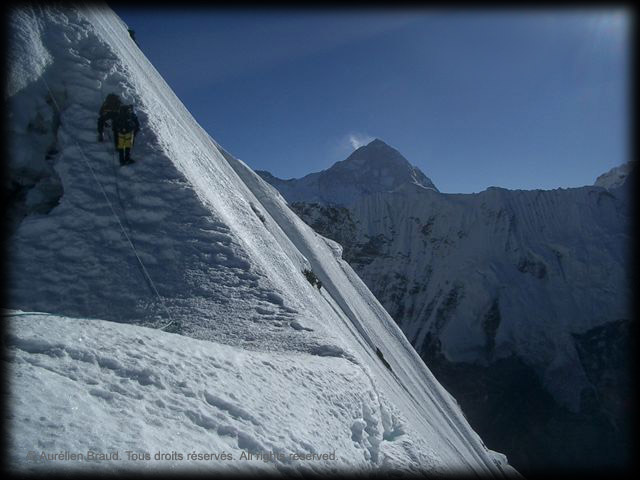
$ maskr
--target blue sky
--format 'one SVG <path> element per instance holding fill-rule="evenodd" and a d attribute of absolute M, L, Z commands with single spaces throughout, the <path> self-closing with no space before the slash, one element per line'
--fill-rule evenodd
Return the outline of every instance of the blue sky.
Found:
<path fill-rule="evenodd" d="M 490 186 L 524 189 L 570 187 L 592 184 L 598 175 L 629 159 L 628 124 L 631 14 L 623 9 L 482 10 L 452 11 L 422 9 L 287 10 L 134 8 L 117 5 L 113 9 L 135 32 L 139 46 L 199 122 L 227 150 L 253 167 L 283 178 L 299 177 L 324 169 L 347 157 L 356 147 L 378 137 L 397 149 L 413 164 L 418 166 L 444 192 L 458 193 L 479 192 Z"/>

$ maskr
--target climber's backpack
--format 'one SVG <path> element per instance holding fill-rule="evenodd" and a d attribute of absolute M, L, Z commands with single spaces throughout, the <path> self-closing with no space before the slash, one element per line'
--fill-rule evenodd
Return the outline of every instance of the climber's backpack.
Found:
<path fill-rule="evenodd" d="M 132 105 L 122 105 L 119 110 L 118 115 L 116 119 L 116 126 L 118 133 L 126 133 L 133 132 L 136 128 L 136 120 Z"/>

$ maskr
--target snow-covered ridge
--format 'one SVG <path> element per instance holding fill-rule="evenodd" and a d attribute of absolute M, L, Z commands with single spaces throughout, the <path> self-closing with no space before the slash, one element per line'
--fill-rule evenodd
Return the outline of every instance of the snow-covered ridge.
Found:
<path fill-rule="evenodd" d="M 595 186 L 549 190 L 510 190 L 494 187 L 476 194 L 445 194 L 406 182 L 393 190 L 362 195 L 346 206 L 333 201 L 328 192 L 300 202 L 277 182 L 273 182 L 301 217 L 318 232 L 342 244 L 342 254 L 396 321 L 441 381 L 458 382 L 456 395 L 467 400 L 466 406 L 477 415 L 469 420 L 485 424 L 487 437 L 504 437 L 503 445 L 521 453 L 520 460 L 538 461 L 537 468 L 544 468 L 544 457 L 529 458 L 524 444 L 513 443 L 527 435 L 532 442 L 532 452 L 547 452 L 547 459 L 558 459 L 559 438 L 580 434 L 580 428 L 592 429 L 576 443 L 576 457 L 596 444 L 608 449 L 610 461 L 615 455 L 606 438 L 614 439 L 621 446 L 625 440 L 617 425 L 625 420 L 623 410 L 607 404 L 610 398 L 623 404 L 625 371 L 624 362 L 609 361 L 607 352 L 624 350 L 624 327 L 631 320 L 630 305 L 632 294 L 630 282 L 631 202 L 630 169 L 628 164 L 600 177 Z M 512 391 L 517 398 L 522 379 L 513 376 L 514 370 L 527 375 L 543 399 L 551 397 L 546 419 L 522 406 L 500 405 Z M 531 430 L 506 434 L 507 427 L 495 432 L 487 418 L 507 410 Z M 607 341 L 585 349 L 579 339 L 607 331 Z M 483 394 L 482 380 L 474 381 L 483 371 L 495 392 L 493 398 Z M 610 383 L 603 391 L 601 376 L 608 376 Z M 615 420 L 600 421 L 615 410 Z M 498 364 L 503 377 L 491 374 Z M 573 460 L 563 459 L 568 468 Z M 567 423 L 557 423 L 563 415 Z"/>
<path fill-rule="evenodd" d="M 107 7 L 65 8 L 35 6 L 17 10 L 10 20 L 11 49 L 35 61 L 11 65 L 12 90 L 8 98 L 10 142 L 9 174 L 12 178 L 14 222 L 9 247 L 8 308 L 51 315 L 14 315 L 7 341 L 13 386 L 7 406 L 13 410 L 10 463 L 22 470 L 65 468 L 67 463 L 30 463 L 24 450 L 70 451 L 81 445 L 98 449 L 199 449 L 224 449 L 239 454 L 278 446 L 285 453 L 324 453 L 327 445 L 344 446 L 338 463 L 293 465 L 298 468 L 379 470 L 386 468 L 408 472 L 501 474 L 512 471 L 501 456 L 489 451 L 469 426 L 456 403 L 429 372 L 398 327 L 351 268 L 336 255 L 336 247 L 315 233 L 289 209 L 283 198 L 242 162 L 223 150 L 204 132 L 131 39 L 124 24 Z M 96 142 L 96 116 L 103 98 L 113 91 L 135 106 L 142 126 L 133 151 L 134 165 L 119 170 L 110 141 Z M 299 410 L 313 407 L 305 400 L 286 398 L 286 391 L 316 398 L 327 417 L 310 424 L 301 413 L 275 422 L 260 417 L 274 408 Z M 302 271 L 311 269 L 323 283 L 320 290 L 306 281 Z M 131 418 L 133 410 L 151 423 L 145 428 Z M 93 420 L 108 417 L 110 422 L 97 432 Z M 268 369 L 287 378 L 266 382 Z M 244 468 L 217 461 L 212 468 Z M 136 465 L 140 468 L 167 468 L 150 462 Z M 171 334 L 147 328 L 170 325 Z M 275 469 L 288 469 L 287 462 L 277 460 Z M 235 376 L 247 383 L 240 394 Z M 239 370 L 265 368 L 261 375 Z M 175 433 L 189 437 L 171 443 Z M 103 462 L 85 467 L 112 468 Z"/>
<path fill-rule="evenodd" d="M 579 408 L 582 389 L 590 385 L 580 365 L 572 337 L 602 324 L 629 316 L 630 293 L 627 281 L 630 226 L 629 191 L 624 181 L 631 167 L 624 166 L 598 178 L 608 185 L 608 192 L 596 187 L 523 191 L 493 187 L 476 194 L 445 194 L 406 183 L 392 191 L 360 196 L 346 207 L 335 206 L 336 202 L 300 202 L 285 189 L 281 191 L 301 217 L 320 232 L 343 244 L 346 258 L 400 325 L 409 339 L 420 350 L 436 340 L 449 361 L 483 363 L 516 354 L 524 358 L 537 369 L 544 382 L 560 402 L 573 409 Z M 500 320 L 488 339 L 486 317 L 498 303 Z"/>
<path fill-rule="evenodd" d="M 438 191 L 433 182 L 416 167 L 412 165 L 395 149 L 378 138 L 357 149 L 346 159 L 338 162 L 326 170 L 311 174 L 299 179 L 281 180 L 268 172 L 260 171 L 256 172 L 272 185 L 291 202 L 317 202 L 338 205 L 349 205 L 364 195 L 391 191 L 411 186 Z"/>

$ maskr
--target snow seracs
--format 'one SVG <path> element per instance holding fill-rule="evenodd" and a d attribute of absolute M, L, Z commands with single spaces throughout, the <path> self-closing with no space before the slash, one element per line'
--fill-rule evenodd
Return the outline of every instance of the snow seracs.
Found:
<path fill-rule="evenodd" d="M 425 189 L 437 190 L 433 182 L 414 166 L 394 148 L 379 139 L 375 139 L 368 144 L 356 149 L 347 159 L 338 162 L 326 170 L 308 175 L 299 179 L 282 180 L 264 171 L 255 171 L 279 190 L 289 202 L 318 202 L 327 204 L 350 205 L 363 195 L 392 191 L 408 184 Z"/>
<path fill-rule="evenodd" d="M 283 453 L 324 453 L 328 444 L 343 446 L 334 463 L 293 463 L 293 470 L 338 471 L 346 469 L 441 473 L 461 472 L 494 475 L 513 472 L 502 457 L 487 449 L 465 419 L 455 401 L 434 378 L 385 310 L 339 254 L 335 244 L 314 233 L 259 176 L 211 140 L 136 46 L 122 21 L 107 7 L 68 8 L 35 6 L 15 10 L 10 19 L 10 40 L 17 57 L 38 59 L 11 66 L 8 104 L 11 177 L 23 179 L 14 190 L 15 226 L 8 243 L 7 303 L 11 333 L 5 338 L 13 386 L 6 405 L 11 411 L 11 463 L 19 470 L 43 472 L 73 467 L 108 469 L 106 463 L 31 462 L 28 451 L 61 452 L 82 448 L 148 451 L 182 449 L 233 454 L 234 458 L 273 447 Z M 136 164 L 119 169 L 111 141 L 96 142 L 96 119 L 102 100 L 112 91 L 136 107 L 141 126 L 133 151 Z M 299 395 L 316 395 L 327 418 L 307 420 L 315 408 L 305 400 L 289 398 L 295 382 L 305 382 Z M 250 469 L 286 470 L 290 464 L 276 459 L 275 464 L 252 463 Z M 312 270 L 322 283 L 320 290 L 305 280 L 303 270 Z M 166 463 L 138 462 L 134 469 L 166 469 Z M 244 467 L 217 461 L 206 464 L 212 470 Z M 275 409 L 290 413 L 274 421 L 261 419 Z M 147 428 L 131 417 L 138 413 L 150 422 Z M 175 466 L 192 469 L 197 463 L 186 459 Z M 47 183 L 59 183 L 59 189 L 40 188 Z M 242 391 L 234 378 L 249 382 Z M 50 316 L 14 312 L 47 312 Z"/>
<path fill-rule="evenodd" d="M 615 167 L 599 176 L 593 185 L 609 189 L 615 188 L 623 185 L 627 180 L 631 172 L 634 168 L 634 162 L 630 161 Z"/>

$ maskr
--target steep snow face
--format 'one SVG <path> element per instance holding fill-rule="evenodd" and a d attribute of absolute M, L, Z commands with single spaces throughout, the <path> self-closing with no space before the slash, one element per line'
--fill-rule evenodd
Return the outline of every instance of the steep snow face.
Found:
<path fill-rule="evenodd" d="M 595 181 L 594 185 L 609 189 L 618 187 L 624 184 L 634 166 L 633 162 L 627 162 L 623 164 L 613 168 L 607 172 L 599 176 Z"/>
<path fill-rule="evenodd" d="M 379 139 L 375 139 L 370 143 L 355 150 L 346 160 L 335 163 L 331 168 L 324 171 L 310 174 L 300 179 L 281 180 L 267 172 L 261 171 L 256 172 L 274 186 L 291 202 L 318 202 L 337 205 L 349 205 L 364 195 L 392 191 L 407 185 L 413 185 L 421 189 L 437 190 L 434 184 L 417 167 L 413 166 L 396 150 Z"/>
<path fill-rule="evenodd" d="M 584 354 L 578 339 L 601 330 L 612 331 L 607 349 L 623 340 L 606 326 L 631 320 L 630 254 L 631 194 L 629 181 L 617 187 L 612 183 L 607 191 L 599 186 L 543 191 L 512 191 L 495 187 L 477 194 L 445 194 L 412 186 L 363 196 L 348 206 L 335 206 L 330 203 L 292 202 L 292 207 L 312 228 L 342 244 L 344 257 L 390 313 L 432 369 L 440 362 L 439 373 L 458 379 L 457 396 L 463 392 L 477 413 L 476 419 L 492 428 L 487 418 L 505 411 L 510 405 L 483 408 L 480 397 L 473 404 L 473 392 L 464 390 L 466 384 L 472 389 L 471 373 L 501 368 L 502 378 L 488 374 L 502 392 L 520 392 L 522 382 L 512 372 L 532 373 L 531 383 L 540 383 L 541 395 L 552 395 L 553 407 L 567 418 L 598 406 L 606 417 L 612 411 L 603 399 L 615 394 L 623 404 L 622 392 L 603 389 L 593 375 L 600 376 L 599 360 Z M 577 450 L 578 459 L 591 444 L 606 448 L 605 433 L 598 442 L 592 434 Z M 601 421 L 589 412 L 590 418 L 566 422 L 570 428 L 580 425 L 591 428 Z M 617 432 L 616 422 L 624 421 L 627 410 L 617 409 L 617 416 L 607 427 L 607 432 Z M 532 436 L 542 420 L 554 423 L 551 416 L 530 421 Z M 563 434 L 552 424 L 548 435 L 558 437 Z M 531 463 L 538 468 L 544 468 L 544 460 L 540 456 Z M 624 376 L 622 360 L 613 376 Z M 525 408 L 519 415 L 529 415 Z"/>
<path fill-rule="evenodd" d="M 554 190 L 514 191 L 493 187 L 478 194 L 443 194 L 432 190 L 405 188 L 390 192 L 362 196 L 348 207 L 337 207 L 330 204 L 294 202 L 293 207 L 303 219 L 317 230 L 342 244 L 345 257 L 401 326 L 412 343 L 421 351 L 436 340 L 442 352 L 450 361 L 487 363 L 516 353 L 534 366 L 558 400 L 574 410 L 579 408 L 581 391 L 589 385 L 579 361 L 572 336 L 608 322 L 630 317 L 629 304 L 630 193 L 628 188 L 611 183 L 608 191 L 593 187 Z M 620 178 L 620 170 L 606 176 Z"/>
<path fill-rule="evenodd" d="M 5 99 L 12 96 L 24 88 L 30 83 L 37 80 L 52 60 L 51 56 L 42 42 L 43 23 L 38 19 L 34 19 L 32 9 L 27 7 L 22 10 L 14 11 L 11 21 L 13 40 L 9 45 L 8 56 L 10 68 L 5 93 Z"/>
<path fill-rule="evenodd" d="M 8 343 L 12 390 L 8 402 L 11 428 L 12 464 L 22 470 L 75 467 L 73 462 L 30 463 L 26 449 L 55 453 L 83 448 L 147 451 L 189 449 L 259 453 L 272 447 L 284 453 L 323 453 L 332 444 L 340 460 L 317 468 L 394 469 L 437 473 L 466 471 L 487 474 L 513 472 L 500 455 L 488 450 L 466 421 L 454 399 L 437 382 L 385 310 L 339 254 L 336 244 L 316 234 L 289 209 L 284 199 L 250 169 L 215 143 L 200 127 L 130 38 L 125 25 L 107 8 L 66 9 L 34 7 L 15 11 L 10 20 L 11 48 L 34 61 L 11 64 L 9 99 L 10 172 L 14 226 L 8 245 L 9 271 L 8 308 L 49 313 L 50 317 L 13 313 Z M 142 129 L 133 148 L 134 165 L 119 169 L 111 141 L 96 142 L 96 117 L 103 98 L 112 91 L 136 106 Z M 319 290 L 306 281 L 302 270 L 312 270 L 323 283 Z M 166 468 L 166 462 L 138 462 L 134 468 Z M 242 468 L 217 460 L 206 468 Z M 104 462 L 87 462 L 82 467 L 111 468 Z M 275 460 L 275 469 L 287 468 L 286 461 Z M 320 417 L 310 421 L 307 407 Z M 293 468 L 316 468 L 308 462 Z M 285 414 L 268 419 L 275 409 Z"/>
<path fill-rule="evenodd" d="M 629 197 L 622 191 L 606 193 L 592 186 L 576 189 L 545 191 L 510 191 L 494 188 L 476 195 L 445 195 L 432 192 L 411 195 L 391 194 L 368 197 L 355 204 L 352 211 L 360 226 L 355 240 L 364 247 L 354 254 L 356 268 L 387 309 L 394 314 L 412 343 L 421 349 L 437 339 L 444 354 L 451 361 L 484 363 L 515 354 L 523 358 L 538 371 L 545 384 L 558 400 L 573 409 L 579 409 L 582 389 L 590 387 L 575 349 L 572 336 L 604 323 L 629 317 L 628 251 L 630 230 Z M 367 245 L 377 253 L 367 255 Z"/>
<path fill-rule="evenodd" d="M 303 205 L 294 206 L 312 226 L 330 226 L 324 233 L 344 243 L 346 257 L 419 349 L 436 340 L 449 360 L 481 363 L 515 354 L 527 359 L 537 370 L 555 396 L 572 408 L 579 408 L 580 393 L 588 384 L 573 346 L 572 336 L 607 322 L 629 317 L 628 253 L 630 220 L 627 195 L 623 191 L 607 192 L 591 186 L 577 189 L 546 191 L 510 191 L 494 188 L 475 195 L 455 195 L 424 192 L 381 194 L 364 197 L 350 208 L 345 221 L 335 225 L 327 220 L 326 207 Z"/>

